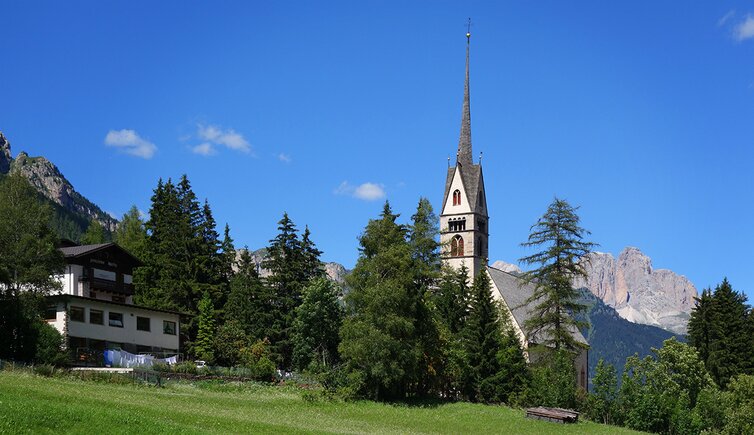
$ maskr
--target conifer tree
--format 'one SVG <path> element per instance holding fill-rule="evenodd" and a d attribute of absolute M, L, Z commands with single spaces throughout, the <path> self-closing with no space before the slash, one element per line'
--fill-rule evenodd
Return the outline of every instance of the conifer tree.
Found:
<path fill-rule="evenodd" d="M 440 318 L 453 336 L 457 336 L 463 329 L 469 313 L 469 305 L 471 302 L 471 294 L 468 279 L 468 269 L 464 264 L 460 269 L 456 270 L 448 267 L 443 268 L 438 286 L 433 290 L 433 302 Z"/>
<path fill-rule="evenodd" d="M 134 205 L 129 210 L 122 218 L 114 234 L 114 240 L 117 244 L 136 257 L 141 259 L 144 254 L 147 236 L 145 225 L 138 208 Z"/>
<path fill-rule="evenodd" d="M 243 328 L 245 334 L 254 341 L 269 338 L 272 334 L 272 326 L 274 313 L 272 307 L 272 295 L 267 287 L 263 285 L 257 271 L 257 266 L 249 253 L 248 248 L 244 248 L 241 252 L 238 264 L 238 270 L 231 280 L 230 286 L 231 290 L 224 311 L 225 323 L 236 322 Z"/>
<path fill-rule="evenodd" d="M 579 293 L 572 285 L 574 278 L 587 276 L 581 261 L 596 244 L 584 241 L 584 237 L 590 233 L 581 227 L 579 218 L 574 207 L 564 200 L 555 198 L 543 216 L 533 225 L 527 242 L 521 244 L 525 247 L 541 247 L 542 251 L 518 260 L 529 265 L 537 265 L 536 269 L 527 272 L 522 275 L 524 282 L 534 285 L 535 290 L 532 296 L 526 300 L 525 305 L 534 305 L 531 318 L 525 324 L 528 336 L 539 337 L 539 344 L 559 350 L 563 348 L 573 350 L 586 347 L 572 336 L 573 329 L 585 326 L 583 322 L 576 321 L 573 316 L 584 311 L 586 307 L 578 302 Z"/>
<path fill-rule="evenodd" d="M 230 229 L 227 223 L 224 228 L 223 239 L 221 243 L 221 269 L 220 274 L 223 281 L 229 283 L 233 277 L 234 271 L 234 267 L 236 264 L 236 255 L 237 255 L 233 240 L 230 235 Z"/>
<path fill-rule="evenodd" d="M 198 306 L 199 312 L 197 337 L 193 347 L 193 353 L 198 358 L 210 362 L 214 361 L 214 346 L 216 329 L 213 303 L 211 298 L 209 292 L 205 292 Z"/>
<path fill-rule="evenodd" d="M 738 374 L 745 373 L 749 367 L 749 357 L 752 353 L 748 334 L 747 315 L 750 307 L 746 304 L 747 300 L 745 295 L 734 290 L 726 278 L 715 289 L 712 298 L 713 321 L 712 326 L 712 341 L 706 366 L 715 382 L 720 388 L 725 388 L 732 377 Z"/>
<path fill-rule="evenodd" d="M 689 343 L 696 348 L 700 358 L 708 365 L 714 333 L 713 329 L 715 321 L 714 317 L 713 298 L 711 288 L 703 289 L 700 297 L 695 298 L 696 305 L 692 310 L 688 324 L 688 331 Z"/>
<path fill-rule="evenodd" d="M 340 341 L 339 331 L 344 315 L 343 309 L 338 300 L 338 291 L 334 283 L 326 278 L 321 277 L 312 281 L 305 289 L 302 304 L 296 308 L 296 315 L 293 325 L 292 339 L 293 345 L 293 359 L 294 367 L 301 370 L 314 366 L 323 369 L 330 367 L 339 360 L 337 348 Z"/>
<path fill-rule="evenodd" d="M 502 344 L 501 327 L 497 308 L 492 296 L 490 279 L 487 273 L 479 273 L 475 279 L 472 288 L 472 297 L 468 319 L 464 329 L 466 353 L 470 370 L 467 376 L 466 394 L 473 401 L 495 401 L 494 377 L 500 369 L 498 354 Z"/>
<path fill-rule="evenodd" d="M 356 387 L 362 395 L 375 399 L 401 399 L 412 393 L 412 386 L 418 381 L 419 365 L 422 360 L 421 347 L 415 329 L 415 305 L 411 294 L 414 281 L 412 266 L 411 250 L 406 239 L 407 229 L 396 222 L 398 215 L 393 213 L 387 201 L 379 218 L 370 220 L 359 240 L 360 244 L 360 255 L 355 268 L 347 279 L 351 292 L 346 296 L 348 316 L 343 324 L 339 349 L 353 380 L 358 380 Z"/>
<path fill-rule="evenodd" d="M 322 253 L 315 245 L 311 239 L 311 233 L 307 225 L 301 239 L 302 271 L 303 279 L 307 282 L 324 275 L 324 269 L 320 257 Z"/>

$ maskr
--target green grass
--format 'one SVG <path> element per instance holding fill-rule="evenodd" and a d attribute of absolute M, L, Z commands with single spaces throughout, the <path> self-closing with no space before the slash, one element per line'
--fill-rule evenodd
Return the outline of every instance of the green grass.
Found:
<path fill-rule="evenodd" d="M 175 383 L 162 388 L 139 385 L 119 385 L 65 378 L 47 378 L 21 372 L 0 372 L 0 433 L 165 433 L 169 432 L 192 433 L 279 433 L 494 433 L 537 434 L 634 433 L 624 429 L 584 421 L 571 426 L 524 419 L 524 411 L 498 406 L 458 403 L 424 406 L 392 405 L 365 401 L 347 402 L 305 401 L 299 390 L 292 387 L 277 387 L 252 384 L 219 385 Z"/>

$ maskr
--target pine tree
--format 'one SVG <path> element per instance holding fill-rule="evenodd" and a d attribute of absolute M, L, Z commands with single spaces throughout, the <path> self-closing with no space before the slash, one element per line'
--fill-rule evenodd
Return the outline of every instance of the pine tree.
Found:
<path fill-rule="evenodd" d="M 237 253 L 234 246 L 234 242 L 230 235 L 230 229 L 227 223 L 224 228 L 223 239 L 221 243 L 221 269 L 220 274 L 224 282 L 230 282 L 234 273 L 234 267 L 236 264 L 236 259 Z"/>
<path fill-rule="evenodd" d="M 86 231 L 82 236 L 80 242 L 83 245 L 89 245 L 107 243 L 110 238 L 109 232 L 107 232 L 100 222 L 96 220 L 92 220 L 89 225 Z"/>
<path fill-rule="evenodd" d="M 497 355 L 502 343 L 501 327 L 497 309 L 492 295 L 490 277 L 485 273 L 481 273 L 475 278 L 472 289 L 472 297 L 468 319 L 464 329 L 466 351 L 470 371 L 467 376 L 466 394 L 473 401 L 496 401 L 494 382 L 494 377 L 500 369 L 499 361 Z"/>
<path fill-rule="evenodd" d="M 199 303 L 199 307 L 198 330 L 196 340 L 193 347 L 193 353 L 199 359 L 209 362 L 214 361 L 214 346 L 216 329 L 213 303 L 211 298 L 209 292 L 205 292 L 203 297 Z"/>
<path fill-rule="evenodd" d="M 586 307 L 578 302 L 579 292 L 571 285 L 576 277 L 585 277 L 586 273 L 581 261 L 596 244 L 582 240 L 590 233 L 578 225 L 580 220 L 575 208 L 563 200 L 555 198 L 544 215 L 533 225 L 527 242 L 521 244 L 525 247 L 543 247 L 542 251 L 518 260 L 529 265 L 538 265 L 536 269 L 524 273 L 522 277 L 525 282 L 534 286 L 535 290 L 533 294 L 524 304 L 534 304 L 531 317 L 525 324 L 527 336 L 539 338 L 538 344 L 558 350 L 562 348 L 573 350 L 586 347 L 572 336 L 573 329 L 586 326 L 581 322 L 575 320 L 573 316 L 584 311 Z"/>
<path fill-rule="evenodd" d="M 303 300 L 300 306 L 296 310 L 296 317 L 293 324 L 292 340 L 293 346 L 293 366 L 301 371 L 314 365 L 322 369 L 330 367 L 339 360 L 337 349 L 339 342 L 339 331 L 344 315 L 343 309 L 338 299 L 338 291 L 334 283 L 326 278 L 321 277 L 314 280 L 305 288 Z"/>
<path fill-rule="evenodd" d="M 144 254 L 147 236 L 145 225 L 138 208 L 134 205 L 129 210 L 122 218 L 114 234 L 114 240 L 117 244 L 136 257 L 141 259 Z"/>

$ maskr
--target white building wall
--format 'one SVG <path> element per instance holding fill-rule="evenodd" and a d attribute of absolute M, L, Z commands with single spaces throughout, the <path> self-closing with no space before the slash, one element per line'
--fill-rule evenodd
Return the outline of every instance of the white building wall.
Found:
<path fill-rule="evenodd" d="M 85 308 L 85 322 L 68 320 L 68 336 L 102 340 L 118 343 L 156 347 L 179 350 L 179 315 L 175 314 L 156 311 L 134 306 L 115 305 L 88 299 L 74 299 L 67 303 L 66 310 L 73 306 Z M 123 313 L 123 327 L 108 326 L 109 312 Z M 150 332 L 136 330 L 137 316 L 150 318 Z M 103 310 L 103 325 L 90 323 L 90 309 Z M 176 326 L 176 335 L 171 335 L 163 333 L 163 324 L 164 320 L 175 322 Z M 62 334 L 62 324 L 57 318 L 54 324 Z M 59 312 L 58 317 L 65 316 L 64 312 Z"/>

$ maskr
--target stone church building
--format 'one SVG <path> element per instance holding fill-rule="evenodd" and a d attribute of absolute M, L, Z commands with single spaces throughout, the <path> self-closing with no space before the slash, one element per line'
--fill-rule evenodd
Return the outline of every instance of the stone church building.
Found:
<path fill-rule="evenodd" d="M 527 360 L 530 360 L 529 349 L 537 344 L 537 337 L 528 336 L 524 324 L 533 314 L 525 302 L 534 292 L 534 288 L 516 276 L 488 265 L 489 218 L 481 159 L 475 165 L 472 153 L 469 78 L 469 56 L 470 34 L 467 33 L 466 69 L 461 127 L 455 166 L 448 167 L 440 218 L 441 242 L 444 250 L 443 261 L 448 265 L 458 270 L 464 265 L 468 268 L 470 282 L 480 273 L 487 273 L 492 283 L 493 296 L 501 301 L 509 313 L 513 326 L 521 341 Z M 588 350 L 582 350 L 575 360 L 578 385 L 586 390 L 588 381 Z M 586 340 L 578 330 L 574 330 L 573 335 L 580 342 L 587 344 Z"/>

